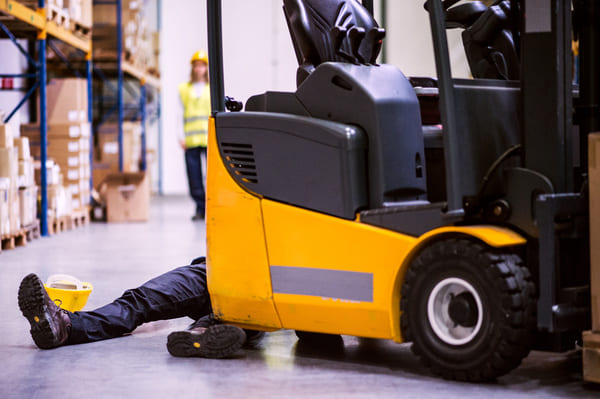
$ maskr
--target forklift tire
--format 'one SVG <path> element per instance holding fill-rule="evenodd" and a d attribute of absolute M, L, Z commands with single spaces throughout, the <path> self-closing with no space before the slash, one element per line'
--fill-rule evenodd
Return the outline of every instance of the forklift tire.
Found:
<path fill-rule="evenodd" d="M 465 239 L 452 239 L 437 242 L 424 249 L 412 262 L 406 274 L 401 293 L 401 329 L 406 342 L 412 341 L 412 349 L 425 365 L 435 373 L 447 379 L 466 381 L 488 381 L 505 374 L 517 367 L 529 352 L 536 321 L 535 287 L 530 278 L 530 274 L 518 255 L 489 248 L 479 243 Z"/>

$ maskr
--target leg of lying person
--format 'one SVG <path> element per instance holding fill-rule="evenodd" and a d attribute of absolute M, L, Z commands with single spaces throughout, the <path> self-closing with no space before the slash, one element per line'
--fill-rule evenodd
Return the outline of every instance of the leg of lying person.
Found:
<path fill-rule="evenodd" d="M 137 288 L 128 290 L 120 297 L 108 304 L 92 311 L 68 312 L 59 308 L 48 296 L 40 279 L 34 274 L 27 275 L 21 283 L 18 296 L 19 307 L 31 325 L 31 334 L 37 346 L 43 349 L 50 349 L 58 346 L 83 343 L 118 337 L 128 333 L 145 322 L 170 319 L 188 316 L 196 320 L 210 314 L 211 306 L 206 284 L 206 269 L 202 261 L 196 264 L 178 268 L 157 277 Z"/>

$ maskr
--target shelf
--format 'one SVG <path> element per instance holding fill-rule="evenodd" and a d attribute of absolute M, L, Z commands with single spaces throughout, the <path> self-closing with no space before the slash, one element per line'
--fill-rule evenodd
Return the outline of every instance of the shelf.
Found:
<path fill-rule="evenodd" d="M 154 75 L 149 73 L 127 61 L 123 60 L 122 63 L 122 68 L 125 75 L 133 78 L 148 86 L 150 86 L 160 90 L 161 85 L 160 78 Z M 118 71 L 117 61 L 115 57 L 104 57 L 102 58 L 93 58 L 94 65 L 105 73 L 107 77 L 116 78 Z"/>
<path fill-rule="evenodd" d="M 24 25 L 19 27 L 18 31 L 37 30 L 46 31 L 47 34 L 89 54 L 92 48 L 91 39 L 84 39 L 75 35 L 70 31 L 52 21 L 47 21 L 43 12 L 31 9 L 16 1 L 10 0 L 0 0 L 0 12 L 5 15 L 11 16 L 20 21 Z"/>
<path fill-rule="evenodd" d="M 61 26 L 56 25 L 54 22 L 49 21 L 47 24 L 47 33 L 51 36 L 64 42 L 74 47 L 83 51 L 87 54 L 91 53 L 92 44 L 90 39 L 83 39 L 73 34 L 68 30 Z"/>
<path fill-rule="evenodd" d="M 5 14 L 12 16 L 29 25 L 35 28 L 42 30 L 46 27 L 47 22 L 44 15 L 21 4 L 16 1 L 8 0 L 0 0 L 0 10 Z"/>
<path fill-rule="evenodd" d="M 140 69 L 128 62 L 124 61 L 122 63 L 122 68 L 124 72 L 136 78 L 142 82 L 150 86 L 160 89 L 160 79 L 155 76 L 149 74 L 141 69 Z"/>

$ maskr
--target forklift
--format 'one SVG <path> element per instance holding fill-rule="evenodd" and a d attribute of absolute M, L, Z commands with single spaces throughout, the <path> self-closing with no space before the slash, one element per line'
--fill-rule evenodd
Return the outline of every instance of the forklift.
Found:
<path fill-rule="evenodd" d="M 506 0 L 487 5 L 479 1 L 427 0 L 424 11 L 429 13 L 438 77 L 406 77 L 397 67 L 376 62 L 386 33 L 372 17 L 372 3 L 355 0 L 283 0 L 283 9 L 298 61 L 296 92 L 267 92 L 250 97 L 245 105 L 224 95 L 221 1 L 208 0 L 209 63 L 212 112 L 209 122 L 206 213 L 208 286 L 216 318 L 251 330 L 293 329 L 299 334 L 339 334 L 412 343 L 412 350 L 434 374 L 459 381 L 488 381 L 514 370 L 530 350 L 565 351 L 582 344 L 582 332 L 591 329 L 588 135 L 600 129 L 600 47 L 600 0 Z M 452 78 L 446 30 L 460 28 L 473 79 Z M 572 38 L 579 39 L 579 82 L 573 83 Z"/>

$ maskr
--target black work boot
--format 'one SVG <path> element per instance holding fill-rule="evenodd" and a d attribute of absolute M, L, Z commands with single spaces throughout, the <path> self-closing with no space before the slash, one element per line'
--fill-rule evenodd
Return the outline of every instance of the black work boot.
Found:
<path fill-rule="evenodd" d="M 42 349 L 49 349 L 64 345 L 70 334 L 71 324 L 68 312 L 60 308 L 51 300 L 46 291 L 42 282 L 36 274 L 29 274 L 22 281 L 19 288 L 18 297 L 18 303 L 20 309 L 31 325 L 30 333 L 36 345 Z"/>
<path fill-rule="evenodd" d="M 244 347 L 249 348 L 254 348 L 258 347 L 258 346 L 263 339 L 265 335 L 265 332 L 263 331 L 252 330 L 244 329 L 244 331 L 246 335 L 246 340 L 244 346 Z"/>
<path fill-rule="evenodd" d="M 221 324 L 217 324 L 212 317 L 207 316 L 200 319 L 184 331 L 179 331 L 169 334 L 167 344 L 167 348 L 170 354 L 177 357 L 227 358 L 235 354 L 242 346 L 246 340 L 246 336 L 243 329 L 232 325 Z"/>

